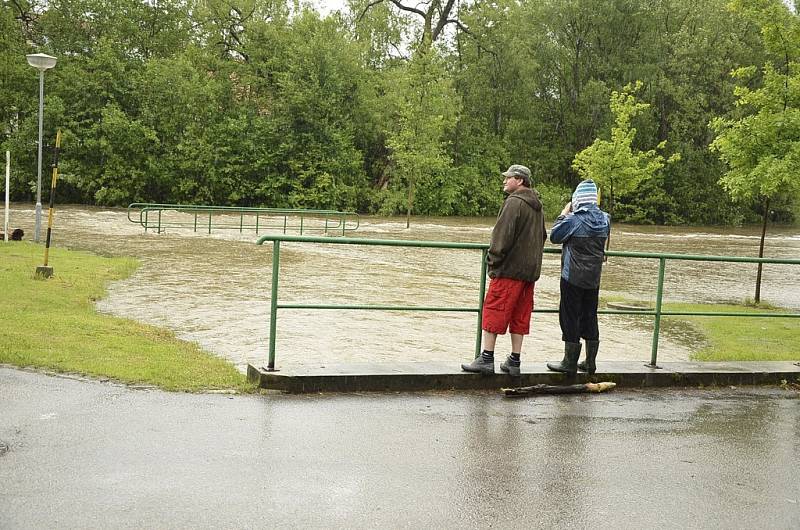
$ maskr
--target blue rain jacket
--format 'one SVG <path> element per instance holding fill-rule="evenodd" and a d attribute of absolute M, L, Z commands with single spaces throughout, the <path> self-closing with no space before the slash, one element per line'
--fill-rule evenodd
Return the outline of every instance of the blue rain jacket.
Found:
<path fill-rule="evenodd" d="M 550 240 L 554 243 L 563 244 L 562 253 L 562 279 L 575 286 L 586 289 L 594 289 L 599 288 L 604 256 L 604 249 L 605 243 L 610 233 L 610 217 L 594 203 L 580 205 L 577 210 L 566 215 L 557 217 L 550 234 Z"/>

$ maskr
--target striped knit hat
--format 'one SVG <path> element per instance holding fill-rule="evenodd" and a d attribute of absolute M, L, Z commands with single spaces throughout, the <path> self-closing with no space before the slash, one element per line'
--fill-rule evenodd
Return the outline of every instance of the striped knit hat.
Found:
<path fill-rule="evenodd" d="M 576 188 L 572 196 L 572 203 L 573 211 L 578 209 L 580 205 L 589 203 L 594 204 L 598 204 L 598 194 L 597 187 L 593 180 L 589 179 L 581 182 Z"/>

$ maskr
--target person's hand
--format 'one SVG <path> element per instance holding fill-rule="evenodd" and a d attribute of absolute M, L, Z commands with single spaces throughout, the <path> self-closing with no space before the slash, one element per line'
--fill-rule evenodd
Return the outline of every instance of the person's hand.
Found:
<path fill-rule="evenodd" d="M 565 216 L 571 212 L 572 210 L 572 203 L 570 200 L 564 207 L 560 215 Z"/>

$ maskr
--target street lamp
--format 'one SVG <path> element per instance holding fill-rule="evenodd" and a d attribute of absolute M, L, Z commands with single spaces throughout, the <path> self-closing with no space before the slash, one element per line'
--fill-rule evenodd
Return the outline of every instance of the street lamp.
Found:
<path fill-rule="evenodd" d="M 44 54 L 39 53 L 26 55 L 28 64 L 40 71 L 39 96 L 39 121 L 38 144 L 38 159 L 37 190 L 35 216 L 35 221 L 34 240 L 38 243 L 40 239 L 41 215 L 42 208 L 41 199 L 41 191 L 42 185 L 41 181 L 42 165 L 42 140 L 43 118 L 43 102 L 44 72 L 56 65 L 57 58 Z"/>

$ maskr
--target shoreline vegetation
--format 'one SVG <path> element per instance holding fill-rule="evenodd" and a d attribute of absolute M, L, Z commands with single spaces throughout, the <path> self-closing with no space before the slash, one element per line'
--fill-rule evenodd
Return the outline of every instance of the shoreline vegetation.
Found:
<path fill-rule="evenodd" d="M 229 362 L 202 350 L 197 344 L 177 339 L 171 331 L 126 319 L 98 313 L 94 302 L 105 296 L 108 283 L 129 277 L 139 265 L 134 258 L 105 257 L 59 248 L 50 248 L 50 256 L 55 266 L 55 275 L 47 280 L 34 279 L 35 267 L 41 264 L 43 247 L 30 242 L 0 244 L 0 289 L 6 301 L 0 307 L 0 363 L 92 377 L 105 377 L 121 383 L 139 385 L 151 385 L 165 390 L 195 392 L 222 390 L 246 393 L 255 391 L 255 386 Z"/>
<path fill-rule="evenodd" d="M 546 210 L 559 211 L 581 179 L 592 177 L 600 187 L 602 204 L 616 222 L 680 225 L 794 221 L 798 217 L 797 150 L 800 19 L 788 1 L 766 0 L 580 2 L 574 1 L 427 2 L 354 0 L 329 13 L 306 2 L 207 2 L 73 2 L 6 2 L 0 13 L 4 85 L 0 95 L 0 149 L 12 153 L 11 199 L 32 202 L 35 191 L 30 178 L 39 166 L 33 143 L 40 117 L 34 72 L 24 57 L 38 53 L 52 55 L 54 67 L 47 71 L 41 144 L 48 164 L 56 131 L 62 130 L 59 200 L 106 206 L 143 202 L 347 210 L 378 215 L 495 215 L 503 199 L 500 172 L 515 162 L 529 167 Z"/>

